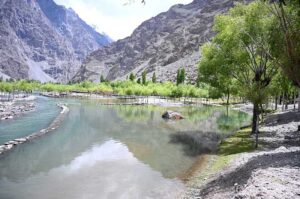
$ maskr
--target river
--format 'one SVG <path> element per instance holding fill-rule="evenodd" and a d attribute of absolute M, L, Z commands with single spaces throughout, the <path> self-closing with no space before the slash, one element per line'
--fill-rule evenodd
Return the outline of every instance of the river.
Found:
<path fill-rule="evenodd" d="M 59 128 L 43 137 L 28 143 L 19 145 L 13 150 L 0 156 L 0 199 L 45 199 L 70 198 L 74 199 L 105 198 L 176 198 L 186 187 L 180 177 L 192 167 L 199 155 L 207 153 L 215 153 L 217 146 L 217 142 L 227 136 L 235 130 L 249 121 L 249 116 L 242 112 L 231 110 L 227 111 L 224 107 L 205 106 L 195 107 L 174 107 L 170 108 L 153 106 L 104 106 L 99 104 L 97 100 L 61 99 L 54 99 L 42 97 L 38 97 L 36 110 L 12 120 L 0 122 L 0 142 L 3 143 L 9 140 L 26 136 L 48 126 L 60 111 L 56 104 L 57 102 L 66 103 L 71 110 Z M 186 119 L 179 121 L 166 121 L 161 118 L 162 113 L 169 109 L 177 111 L 184 115 Z M 197 139 L 196 145 L 193 139 Z"/>

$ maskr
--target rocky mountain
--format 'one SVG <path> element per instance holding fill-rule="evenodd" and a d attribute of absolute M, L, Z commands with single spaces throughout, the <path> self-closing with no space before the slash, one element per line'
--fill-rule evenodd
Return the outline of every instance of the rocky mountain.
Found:
<path fill-rule="evenodd" d="M 195 0 L 191 3 L 186 5 L 176 5 L 172 7 L 166 12 L 160 14 L 144 22 L 133 32 L 131 36 L 103 47 L 89 55 L 81 68 L 74 78 L 74 81 L 86 80 L 99 81 L 99 76 L 102 75 L 110 80 L 120 79 L 124 79 L 128 76 L 130 72 L 135 72 L 139 77 L 145 69 L 149 78 L 155 71 L 159 81 L 170 80 L 175 80 L 176 72 L 178 68 L 185 67 L 189 79 L 195 79 L 196 73 L 197 63 L 200 59 L 199 46 L 212 38 L 213 34 L 212 28 L 214 16 L 224 12 L 234 5 L 234 0 Z"/>
<path fill-rule="evenodd" d="M 42 81 L 68 81 L 78 70 L 82 61 L 88 54 L 102 46 L 109 44 L 111 40 L 108 36 L 100 34 L 87 24 L 72 10 L 56 4 L 53 0 L 0 0 L 0 76 L 7 78 L 34 79 Z"/>

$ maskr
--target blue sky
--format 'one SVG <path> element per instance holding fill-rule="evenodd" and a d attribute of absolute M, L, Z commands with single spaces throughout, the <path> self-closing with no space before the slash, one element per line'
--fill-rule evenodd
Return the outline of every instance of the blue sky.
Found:
<path fill-rule="evenodd" d="M 66 6 L 67 8 L 71 7 L 78 15 L 90 25 L 94 26 L 100 32 L 104 32 L 110 36 L 111 38 L 115 40 L 124 38 L 128 36 L 132 33 L 134 29 L 144 21 L 160 13 L 168 10 L 172 5 L 180 3 L 185 4 L 192 2 L 192 0 L 147 0 L 145 5 L 140 3 L 140 0 L 136 0 L 128 5 L 123 5 L 128 2 L 133 0 L 54 0 L 57 4 Z"/>

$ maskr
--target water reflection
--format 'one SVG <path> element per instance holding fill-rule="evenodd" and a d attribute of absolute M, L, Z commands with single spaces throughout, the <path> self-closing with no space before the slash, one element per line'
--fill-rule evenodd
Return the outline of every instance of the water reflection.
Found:
<path fill-rule="evenodd" d="M 220 134 L 218 134 L 214 132 L 191 131 L 188 131 L 184 132 L 179 132 L 175 134 L 170 135 L 171 139 L 171 143 L 175 143 L 184 145 L 184 151 L 186 155 L 191 156 L 197 156 L 203 154 L 213 153 L 217 151 L 218 147 L 218 144 L 221 138 Z"/>
<path fill-rule="evenodd" d="M 62 101 L 70 106 L 70 111 L 61 127 L 52 133 L 30 143 L 19 146 L 12 152 L 0 157 L 0 198 L 39 198 L 43 195 L 49 198 L 98 198 L 117 198 L 121 197 L 128 198 L 175 198 L 169 195 L 171 189 L 182 190 L 183 186 L 176 178 L 181 175 L 191 167 L 195 161 L 195 156 L 201 153 L 214 151 L 218 140 L 232 132 L 236 128 L 249 121 L 248 115 L 230 110 L 228 116 L 225 108 L 204 106 L 200 107 L 173 107 L 169 109 L 182 113 L 186 119 L 179 121 L 165 121 L 160 117 L 167 108 L 152 106 L 101 106 L 92 101 L 69 99 Z M 18 197 L 26 192 L 26 190 L 37 190 L 23 197 Z"/>
<path fill-rule="evenodd" d="M 170 180 L 163 178 L 159 172 L 154 171 L 149 167 L 138 161 L 128 150 L 126 146 L 112 140 L 110 140 L 101 145 L 92 147 L 91 149 L 83 153 L 68 164 L 60 166 L 27 178 L 23 181 L 19 181 L 15 182 L 4 179 L 0 180 L 0 198 L 20 198 L 24 199 L 47 198 L 70 198 L 74 199 L 115 198 L 174 198 L 183 190 L 184 186 L 180 181 L 174 180 Z"/>

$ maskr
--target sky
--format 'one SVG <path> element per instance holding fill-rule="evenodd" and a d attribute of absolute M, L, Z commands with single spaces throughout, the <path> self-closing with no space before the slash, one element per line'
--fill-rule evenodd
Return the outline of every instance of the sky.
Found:
<path fill-rule="evenodd" d="M 138 27 L 142 22 L 155 16 L 160 13 L 168 10 L 172 5 L 181 3 L 182 4 L 186 4 L 192 2 L 192 0 L 146 0 L 146 5 L 142 4 L 140 0 L 136 0 L 127 5 L 124 4 L 133 0 L 53 0 L 59 5 L 63 5 L 68 8 L 72 8 L 82 19 L 90 25 L 94 27 L 99 32 L 104 32 L 114 40 L 122 39 L 128 36 L 130 36 L 134 29 Z"/>

